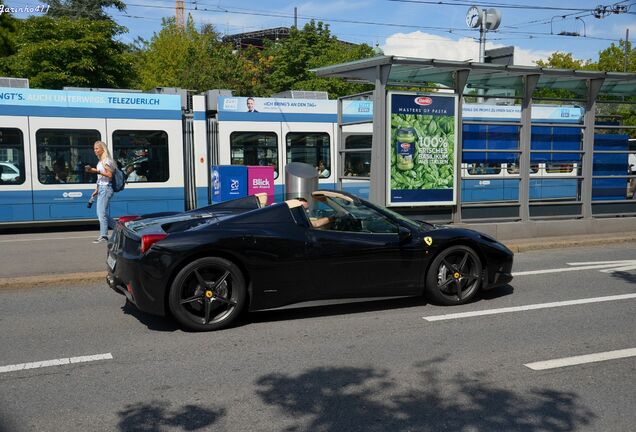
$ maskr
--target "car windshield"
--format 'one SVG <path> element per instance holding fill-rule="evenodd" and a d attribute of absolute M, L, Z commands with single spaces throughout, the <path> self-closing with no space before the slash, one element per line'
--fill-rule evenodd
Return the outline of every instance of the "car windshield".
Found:
<path fill-rule="evenodd" d="M 383 211 L 389 214 L 389 215 L 405 225 L 410 228 L 421 228 L 430 229 L 434 226 L 424 221 L 417 221 L 409 218 L 387 208 L 382 208 Z"/>

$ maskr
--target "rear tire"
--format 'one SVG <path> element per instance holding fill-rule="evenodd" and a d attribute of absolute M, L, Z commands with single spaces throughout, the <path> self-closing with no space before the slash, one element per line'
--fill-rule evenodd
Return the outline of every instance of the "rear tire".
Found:
<path fill-rule="evenodd" d="M 177 321 L 186 328 L 197 331 L 208 331 L 226 328 L 234 322 L 244 308 L 246 301 L 246 287 L 245 280 L 239 268 L 231 262 L 225 259 L 217 257 L 204 257 L 196 260 L 184 267 L 177 275 L 170 289 L 168 302 L 170 310 Z"/>
<path fill-rule="evenodd" d="M 429 299 L 435 303 L 443 305 L 457 305 L 466 303 L 473 299 L 482 284 L 482 264 L 474 250 L 467 246 L 457 245 L 443 250 L 433 261 L 427 273 L 425 290 Z"/>

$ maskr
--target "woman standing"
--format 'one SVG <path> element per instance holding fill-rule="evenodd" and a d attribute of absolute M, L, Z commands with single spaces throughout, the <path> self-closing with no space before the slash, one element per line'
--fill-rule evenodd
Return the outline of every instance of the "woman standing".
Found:
<path fill-rule="evenodd" d="M 108 241 L 108 228 L 109 224 L 108 209 L 109 202 L 114 192 L 111 185 L 115 162 L 111 157 L 105 143 L 101 141 L 96 141 L 93 147 L 95 155 L 98 157 L 99 161 L 96 168 L 92 168 L 89 164 L 85 166 L 85 171 L 88 173 L 98 174 L 96 190 L 91 194 L 91 201 L 97 197 L 96 211 L 100 226 L 100 236 L 92 243 L 103 243 Z"/>

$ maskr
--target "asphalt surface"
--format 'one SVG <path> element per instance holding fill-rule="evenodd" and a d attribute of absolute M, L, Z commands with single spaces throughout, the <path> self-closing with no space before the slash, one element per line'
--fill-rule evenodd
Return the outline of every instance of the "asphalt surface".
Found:
<path fill-rule="evenodd" d="M 106 245 L 91 243 L 98 235 L 98 231 L 60 231 L 19 234 L 0 234 L 0 288 L 21 286 L 26 287 L 46 284 L 104 280 L 105 274 Z M 607 234 L 509 240 L 502 241 L 515 253 L 536 250 L 589 246 L 601 247 L 614 244 L 627 243 L 636 244 L 636 232 L 631 233 Z"/>
<path fill-rule="evenodd" d="M 325 431 L 329 432 L 440 431 L 492 432 L 631 431 L 636 423 L 636 356 L 534 371 L 526 365 L 536 362 L 636 348 L 636 251 L 631 244 L 521 252 L 516 255 L 513 284 L 482 295 L 476 302 L 452 308 L 431 305 L 421 298 L 390 300 L 263 312 L 248 314 L 236 327 L 215 333 L 184 332 L 172 320 L 149 316 L 121 304 L 123 298 L 100 283 L 77 283 L 0 291 L 0 430 L 15 432 L 30 431 Z M 484 312 L 508 308 L 602 297 L 612 300 L 437 321 L 423 319 L 461 312 Z M 1 372 L 8 365 L 107 353 L 112 357 L 101 360 Z"/>

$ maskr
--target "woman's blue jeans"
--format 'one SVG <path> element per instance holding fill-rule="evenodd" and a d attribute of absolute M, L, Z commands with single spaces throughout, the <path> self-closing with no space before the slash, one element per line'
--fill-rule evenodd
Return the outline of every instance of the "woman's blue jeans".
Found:
<path fill-rule="evenodd" d="M 98 191 L 96 207 L 97 216 L 99 221 L 100 227 L 100 237 L 108 237 L 108 231 L 110 218 L 108 212 L 108 208 L 109 202 L 114 192 L 110 184 L 105 185 L 98 185 Z"/>

